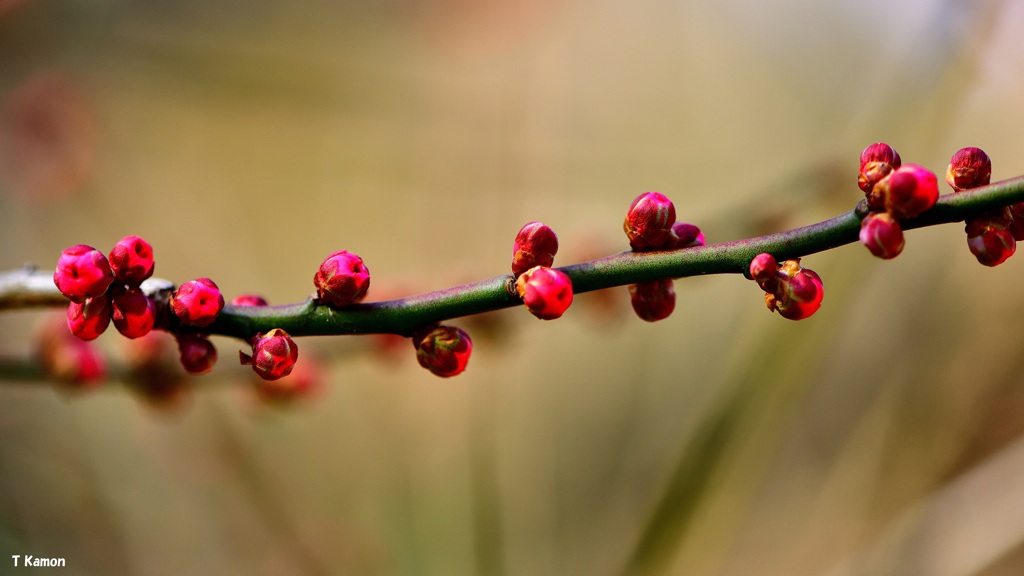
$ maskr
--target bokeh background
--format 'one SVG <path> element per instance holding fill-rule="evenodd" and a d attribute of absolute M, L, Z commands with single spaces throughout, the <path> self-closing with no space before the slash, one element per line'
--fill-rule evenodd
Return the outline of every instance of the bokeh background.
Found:
<path fill-rule="evenodd" d="M 221 361 L 185 401 L 156 407 L 115 382 L 85 395 L 0 374 L 0 567 L 14 554 L 67 558 L 61 574 L 560 575 L 1015 575 L 1024 572 L 1024 269 L 1019 255 L 994 270 L 976 264 L 957 225 L 911 232 L 903 256 L 883 263 L 856 244 L 804 259 L 825 281 L 824 308 L 799 324 L 768 313 L 756 286 L 733 275 L 677 281 L 678 305 L 670 319 L 651 325 L 632 317 L 624 290 L 581 297 L 560 322 L 539 322 L 520 309 L 460 321 L 477 344 L 466 373 L 439 380 L 417 366 L 411 346 L 389 355 L 360 337 L 303 339 L 299 347 L 324 370 L 319 393 L 284 409 L 256 401 L 247 369 L 233 362 L 240 342 L 215 338 Z M 152 2 L 132 0 L 0 0 L 0 271 L 32 262 L 48 269 L 65 246 L 83 242 L 105 249 L 125 234 L 138 234 L 154 244 L 158 276 L 178 282 L 210 275 L 228 296 L 259 291 L 276 304 L 303 300 L 319 261 L 338 248 L 360 253 L 373 272 L 372 299 L 438 289 L 507 272 L 512 238 L 523 223 L 539 218 L 559 232 L 562 265 L 623 250 L 621 219 L 636 194 L 655 189 L 675 200 L 680 219 L 699 224 L 713 243 L 815 222 L 854 207 L 858 153 L 869 143 L 886 140 L 908 161 L 942 172 L 955 149 L 973 144 L 992 155 L 996 180 L 1024 173 L 1024 1 L 602 0 L 415 0 Z M 43 311 L 0 315 L 0 356 L 30 359 Z M 98 341 L 114 364 L 133 354 L 112 331 Z"/>

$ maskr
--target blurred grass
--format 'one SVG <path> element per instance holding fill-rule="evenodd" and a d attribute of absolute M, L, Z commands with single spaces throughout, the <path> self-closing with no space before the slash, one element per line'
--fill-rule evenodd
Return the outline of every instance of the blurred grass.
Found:
<path fill-rule="evenodd" d="M 503 312 L 495 338 L 479 337 L 469 371 L 454 380 L 437 380 L 407 359 L 379 361 L 350 339 L 313 339 L 299 346 L 334 353 L 326 394 L 289 411 L 261 407 L 245 392 L 245 371 L 230 361 L 239 343 L 218 339 L 221 363 L 181 414 L 164 414 L 140 405 L 119 386 L 80 398 L 21 384 L 0 387 L 0 555 L 65 556 L 75 574 L 909 574 L 1010 575 L 1024 570 L 1018 487 L 1007 477 L 1021 460 L 1021 267 L 1015 259 L 992 271 L 974 263 L 956 226 L 913 232 L 900 259 L 881 263 L 854 245 L 805 260 L 826 281 L 825 307 L 813 319 L 793 324 L 766 313 L 758 289 L 734 276 L 678 281 L 678 309 L 668 321 L 651 325 L 580 302 L 556 324 Z M 366 258 L 377 290 L 424 291 L 497 274 L 508 266 L 508 242 L 525 221 L 541 218 L 561 235 L 561 263 L 622 250 L 621 215 L 636 193 L 659 189 L 714 242 L 801 225 L 847 210 L 856 202 L 855 157 L 867 143 L 888 140 L 910 161 L 941 171 L 957 147 L 976 144 L 993 156 L 997 180 L 1023 171 L 1021 3 L 930 1 L 895 6 L 880 2 L 526 2 L 493 5 L 460 1 L 149 3 L 28 1 L 0 6 L 0 203 L 0 270 L 34 261 L 45 267 L 68 244 L 108 246 L 125 234 L 139 234 L 154 243 L 158 275 L 178 281 L 211 275 L 229 296 L 258 290 L 277 303 L 304 299 L 316 264 L 341 247 Z M 37 313 L 0 316 L 0 355 L 28 355 Z M 51 117 L 38 140 L 18 140 L 12 119 Z M 44 95 L 12 108 L 13 95 L 34 81 Z M 1005 516 L 986 524 L 950 502 Z M 116 356 L 120 342 L 107 336 L 100 341 Z"/>

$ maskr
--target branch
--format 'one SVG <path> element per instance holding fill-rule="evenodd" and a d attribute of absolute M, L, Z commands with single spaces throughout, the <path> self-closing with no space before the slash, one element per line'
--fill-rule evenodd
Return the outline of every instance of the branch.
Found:
<path fill-rule="evenodd" d="M 311 298 L 297 303 L 275 306 L 226 306 L 216 321 L 201 332 L 245 339 L 278 327 L 295 336 L 389 333 L 408 336 L 418 329 L 437 322 L 522 305 L 521 300 L 515 295 L 512 275 L 508 274 L 442 290 L 388 301 L 354 304 L 341 309 L 319 304 Z M 644 252 L 628 251 L 602 258 L 558 268 L 572 279 L 573 292 L 580 293 L 660 279 L 724 273 L 746 274 L 751 260 L 759 253 L 770 253 L 779 261 L 802 257 L 856 242 L 866 207 L 863 200 L 855 209 L 825 221 L 799 228 L 753 238 L 668 251 Z M 1024 201 L 1024 175 L 1015 178 L 941 197 L 935 206 L 920 216 L 900 222 L 905 230 L 957 222 L 992 209 Z M 0 310 L 33 306 L 63 306 L 68 303 L 52 283 L 52 274 L 27 268 L 0 274 Z M 148 294 L 174 288 L 168 280 L 150 279 L 141 287 Z"/>

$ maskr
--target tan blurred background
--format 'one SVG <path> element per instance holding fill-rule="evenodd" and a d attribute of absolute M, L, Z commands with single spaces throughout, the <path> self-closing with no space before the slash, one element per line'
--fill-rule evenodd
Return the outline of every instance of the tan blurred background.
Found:
<path fill-rule="evenodd" d="M 74 397 L 37 382 L 0 385 L 0 567 L 13 554 L 66 557 L 65 574 L 628 575 L 1017 575 L 1024 571 L 1024 255 L 987 270 L 969 255 L 960 226 L 910 232 L 903 256 L 883 263 L 855 244 L 804 260 L 825 279 L 825 307 L 811 319 L 794 324 L 766 312 L 759 289 L 736 276 L 679 280 L 674 316 L 656 325 L 633 319 L 621 288 L 610 309 L 584 295 L 559 322 L 539 322 L 520 310 L 504 311 L 486 325 L 464 319 L 477 344 L 467 372 L 451 380 L 439 380 L 417 366 L 410 346 L 401 360 L 379 358 L 354 338 L 302 339 L 302 353 L 328 356 L 325 386 L 319 396 L 284 411 L 259 405 L 248 391 L 249 374 L 232 360 L 241 343 L 219 338 L 220 363 L 183 410 L 155 411 L 118 386 Z M 981 146 L 993 157 L 995 180 L 1024 174 L 1024 1 L 726 1 L 447 0 L 187 2 L 0 0 L 0 271 L 33 262 L 48 269 L 65 246 L 83 242 L 105 249 L 125 234 L 139 234 L 155 246 L 158 276 L 178 282 L 210 275 L 229 297 L 258 291 L 277 304 L 305 299 L 317 264 L 334 249 L 358 252 L 373 272 L 372 297 L 431 290 L 506 273 L 515 231 L 539 218 L 559 232 L 562 265 L 625 249 L 620 220 L 636 194 L 657 189 L 675 200 L 680 219 L 699 224 L 713 243 L 814 222 L 850 209 L 861 196 L 855 182 L 859 150 L 876 140 L 890 142 L 905 159 L 941 172 L 959 146 Z M 0 315 L 0 356 L 28 357 L 40 311 Z M 99 341 L 114 360 L 126 354 L 114 332 Z"/>

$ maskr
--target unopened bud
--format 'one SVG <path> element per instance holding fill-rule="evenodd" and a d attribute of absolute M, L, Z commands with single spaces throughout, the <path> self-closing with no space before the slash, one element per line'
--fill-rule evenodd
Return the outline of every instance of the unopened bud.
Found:
<path fill-rule="evenodd" d="M 521 228 L 515 239 L 513 247 L 513 257 L 511 267 L 513 274 L 517 277 L 527 270 L 536 266 L 552 267 L 558 247 L 558 238 L 552 229 L 543 223 L 534 221 L 527 224 Z"/>
<path fill-rule="evenodd" d="M 667 318 L 674 310 L 676 299 L 673 280 L 667 278 L 658 280 L 629 285 L 629 291 L 632 308 L 638 317 L 648 322 L 655 322 Z"/>
<path fill-rule="evenodd" d="M 869 146 L 862 151 L 860 158 L 860 169 L 858 184 L 862 191 L 870 195 L 875 184 L 876 184 L 891 172 L 901 166 L 901 160 L 899 155 L 890 145 L 883 143 L 876 143 Z"/>
<path fill-rule="evenodd" d="M 538 318 L 548 320 L 560 318 L 573 301 L 572 281 L 566 274 L 556 269 L 540 266 L 536 266 L 520 275 L 516 283 L 517 292 L 530 312 Z"/>
<path fill-rule="evenodd" d="M 442 377 L 449 377 L 457 375 L 465 370 L 472 351 L 472 341 L 466 332 L 457 327 L 441 325 L 433 328 L 425 333 L 418 333 L 413 335 L 413 343 L 416 349 L 418 363 L 436 375 Z"/>
<path fill-rule="evenodd" d="M 59 259 L 54 274 L 54 283 L 61 293 L 73 302 L 82 303 L 88 298 L 95 298 L 103 295 L 114 279 L 107 257 L 93 247 L 81 244 L 64 249 Z"/>
<path fill-rule="evenodd" d="M 224 299 L 217 285 L 210 278 L 200 278 L 183 283 L 171 298 L 170 303 L 172 311 L 183 324 L 198 327 L 205 327 L 212 323 L 219 315 L 225 304 Z"/>
<path fill-rule="evenodd" d="M 637 197 L 630 206 L 623 227 L 628 239 L 633 250 L 640 251 L 659 250 L 667 247 L 673 242 L 672 228 L 675 223 L 676 215 L 674 204 L 664 195 L 657 192 L 645 192 Z"/>
<path fill-rule="evenodd" d="M 899 255 L 905 246 L 905 242 L 902 228 L 897 220 L 890 214 L 885 212 L 877 213 L 868 213 L 861 223 L 859 238 L 861 243 L 876 257 L 884 259 L 890 259 Z"/>
<path fill-rule="evenodd" d="M 257 335 L 253 348 L 252 356 L 239 352 L 242 365 L 251 365 L 256 374 L 266 380 L 276 380 L 290 374 L 297 360 L 298 354 L 298 347 L 284 329 L 274 328 L 265 335 Z"/>
<path fill-rule="evenodd" d="M 324 303 L 337 307 L 342 307 L 358 302 L 364 298 L 370 284 L 370 273 L 360 256 L 341 250 L 333 253 L 322 263 L 314 277 L 314 281 L 319 299 Z"/>
<path fill-rule="evenodd" d="M 934 173 L 918 165 L 908 164 L 899 168 L 877 184 L 873 193 L 879 193 L 884 199 L 885 209 L 897 219 L 901 220 L 914 217 L 928 210 L 937 202 L 939 194 L 938 190 L 937 179 Z"/>
<path fill-rule="evenodd" d="M 115 278 L 133 288 L 138 286 L 153 274 L 154 268 L 153 250 L 149 243 L 137 236 L 128 236 L 123 238 L 114 246 L 109 255 L 110 266 Z"/>
<path fill-rule="evenodd" d="M 957 151 L 952 157 L 946 173 L 946 182 L 957 192 L 990 184 L 992 166 L 990 157 L 980 148 L 972 147 L 966 147 Z"/>

